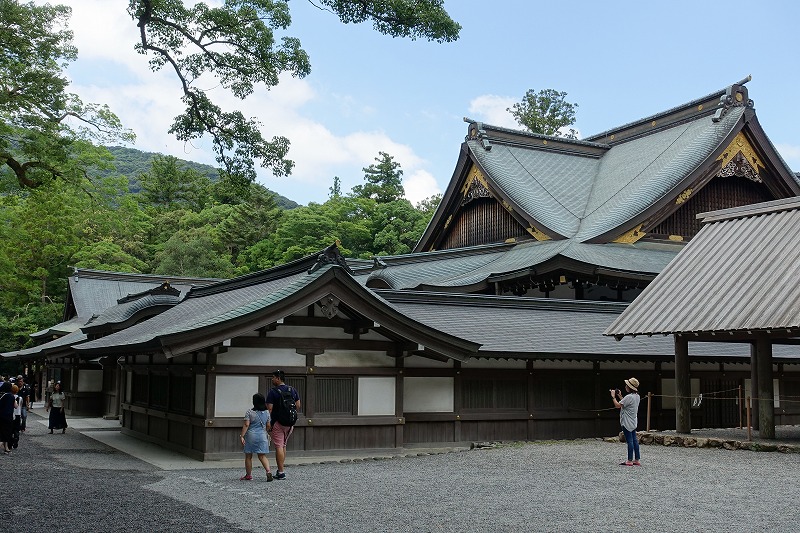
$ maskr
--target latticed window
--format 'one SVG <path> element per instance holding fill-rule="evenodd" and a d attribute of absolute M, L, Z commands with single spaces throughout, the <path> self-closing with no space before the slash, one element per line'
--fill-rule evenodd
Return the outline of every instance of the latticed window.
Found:
<path fill-rule="evenodd" d="M 318 377 L 316 380 L 316 412 L 319 414 L 331 414 L 352 415 L 354 410 L 354 381 L 352 377 Z"/>
<path fill-rule="evenodd" d="M 169 376 L 166 374 L 152 374 L 150 377 L 150 405 L 154 407 L 166 409 L 168 408 L 169 393 Z"/>
<path fill-rule="evenodd" d="M 148 394 L 149 376 L 145 373 L 134 373 L 132 377 L 132 391 L 131 399 L 132 403 L 142 405 L 148 405 Z"/>
<path fill-rule="evenodd" d="M 169 398 L 170 410 L 180 413 L 191 413 L 192 401 L 192 387 L 193 379 L 191 375 L 174 375 L 170 377 L 169 394 Z"/>
<path fill-rule="evenodd" d="M 461 385 L 462 395 L 462 408 L 467 409 L 525 409 L 527 406 L 526 381 L 517 379 L 489 379 L 482 377 L 480 378 L 464 378 Z"/>

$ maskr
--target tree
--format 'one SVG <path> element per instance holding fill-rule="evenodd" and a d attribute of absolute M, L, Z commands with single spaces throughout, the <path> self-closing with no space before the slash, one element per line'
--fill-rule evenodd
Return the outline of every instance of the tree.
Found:
<path fill-rule="evenodd" d="M 373 199 L 379 203 L 385 203 L 395 201 L 404 197 L 404 188 L 402 184 L 402 176 L 403 172 L 400 168 L 400 164 L 394 161 L 392 156 L 382 150 L 375 159 L 377 163 L 363 169 L 365 184 L 354 186 L 351 193 L 356 197 Z"/>
<path fill-rule="evenodd" d="M 529 88 L 522 101 L 507 109 L 514 117 L 518 124 L 531 132 L 545 135 L 560 136 L 571 139 L 577 139 L 577 130 L 571 129 L 565 133 L 560 130 L 575 123 L 575 110 L 578 105 L 566 101 L 567 92 L 559 92 L 553 89 L 545 89 L 538 92 Z"/>
<path fill-rule="evenodd" d="M 76 182 L 87 176 L 87 167 L 108 167 L 111 155 L 103 148 L 95 147 L 91 141 L 107 143 L 119 140 L 125 142 L 133 140 L 133 133 L 123 129 L 119 120 L 107 106 L 83 103 L 76 95 L 67 92 L 68 81 L 61 71 L 78 53 L 72 44 L 72 33 L 64 28 L 72 10 L 64 6 L 36 5 L 32 2 L 22 4 L 15 0 L 2 0 L 0 4 L 0 167 L 4 166 L 11 170 L 20 187 L 35 188 L 55 178 Z"/>
<path fill-rule="evenodd" d="M 219 7 L 210 7 L 205 1 L 188 8 L 182 0 L 129 0 L 128 12 L 140 28 L 140 42 L 136 44 L 137 51 L 150 57 L 150 67 L 156 71 L 166 67 L 172 68 L 179 81 L 186 110 L 176 118 L 170 130 L 179 139 L 187 142 L 207 135 L 211 138 L 218 162 L 227 175 L 237 180 L 253 181 L 255 177 L 254 158 L 278 176 L 290 174 L 294 162 L 286 159 L 290 140 L 278 135 L 267 141 L 261 134 L 258 122 L 238 111 L 226 112 L 211 100 L 205 91 L 194 84 L 201 76 L 212 75 L 237 98 L 242 99 L 252 93 L 256 84 L 262 84 L 268 89 L 278 84 L 280 74 L 288 73 L 301 78 L 310 72 L 309 60 L 298 39 L 288 36 L 276 41 L 275 31 L 286 30 L 291 23 L 288 0 L 227 0 Z M 377 31 L 394 37 L 425 38 L 440 42 L 457 40 L 460 27 L 444 10 L 442 0 L 318 0 L 315 5 L 334 14 L 344 23 L 371 21 Z"/>
<path fill-rule="evenodd" d="M 159 209 L 166 209 L 171 210 L 179 207 L 199 212 L 209 201 L 211 185 L 211 180 L 190 168 L 178 166 L 179 160 L 172 156 L 163 156 L 159 155 L 152 160 L 149 172 L 139 175 L 139 181 L 141 188 L 140 195 L 145 203 Z"/>

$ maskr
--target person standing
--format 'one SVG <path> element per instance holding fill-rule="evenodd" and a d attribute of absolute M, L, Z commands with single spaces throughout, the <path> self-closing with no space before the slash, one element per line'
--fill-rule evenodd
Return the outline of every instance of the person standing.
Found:
<path fill-rule="evenodd" d="M 19 398 L 21 413 L 21 422 L 20 431 L 25 433 L 26 429 L 27 415 L 33 400 L 32 394 L 33 394 L 31 386 L 27 382 L 27 381 L 21 374 L 17 379 L 17 384 L 20 388 L 19 393 Z"/>
<path fill-rule="evenodd" d="M 53 391 L 50 396 L 50 400 L 46 409 L 49 413 L 49 424 L 50 434 L 53 434 L 53 430 L 62 429 L 62 434 L 66 432 L 67 426 L 65 415 L 66 396 L 61 388 L 61 382 L 56 382 L 53 387 Z"/>
<path fill-rule="evenodd" d="M 620 410 L 620 422 L 627 445 L 627 460 L 619 464 L 626 466 L 641 466 L 640 459 L 640 449 L 636 431 L 638 424 L 638 412 L 640 401 L 640 397 L 638 391 L 639 381 L 634 377 L 624 380 L 627 395 L 623 397 L 619 389 L 611 390 L 611 395 L 614 406 Z"/>
<path fill-rule="evenodd" d="M 272 423 L 270 433 L 275 450 L 276 455 L 277 471 L 275 477 L 276 480 L 282 480 L 286 478 L 284 470 L 286 447 L 289 438 L 293 430 L 293 425 L 285 425 L 280 422 L 281 418 L 282 400 L 283 393 L 287 392 L 291 394 L 296 410 L 300 411 L 301 403 L 296 389 L 285 384 L 285 373 L 281 370 L 275 370 L 272 376 L 272 383 L 273 387 L 269 392 L 267 396 L 266 401 Z"/>
<path fill-rule="evenodd" d="M 246 474 L 239 480 L 252 480 L 252 459 L 253 453 L 257 454 L 258 458 L 265 470 L 268 483 L 274 480 L 267 456 L 269 452 L 269 437 L 268 428 L 270 424 L 270 415 L 265 402 L 265 397 L 259 393 L 255 393 L 252 398 L 253 408 L 246 411 L 240 437 L 245 455 L 245 464 Z"/>
<path fill-rule="evenodd" d="M 12 384 L 6 380 L 0 387 L 0 443 L 3 453 L 7 455 L 11 453 L 12 436 L 15 404 L 14 394 L 12 392 Z"/>

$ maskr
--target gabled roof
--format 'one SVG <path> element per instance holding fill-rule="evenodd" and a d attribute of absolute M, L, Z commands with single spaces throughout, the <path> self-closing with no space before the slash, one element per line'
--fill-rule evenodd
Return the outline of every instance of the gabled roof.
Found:
<path fill-rule="evenodd" d="M 329 263 L 306 272 L 291 273 L 284 270 L 280 276 L 273 270 L 196 290 L 179 304 L 150 319 L 108 336 L 76 346 L 78 354 L 163 352 L 169 357 L 213 346 L 227 339 L 244 334 L 278 321 L 325 298 L 332 297 L 357 314 L 377 323 L 384 328 L 447 357 L 462 360 L 477 352 L 479 344 L 437 331 L 404 315 L 373 292 L 356 282 L 342 265 Z"/>
<path fill-rule="evenodd" d="M 475 183 L 479 181 L 482 196 L 489 195 L 502 205 L 532 237 L 538 240 L 571 240 L 602 244 L 616 240 L 645 222 L 654 224 L 666 218 L 700 190 L 728 160 L 722 157 L 739 134 L 753 145 L 752 156 L 768 170 L 769 179 L 763 182 L 776 198 L 800 194 L 800 182 L 776 151 L 760 127 L 744 84 L 748 79 L 669 110 L 579 141 L 512 130 L 469 120 L 468 137 L 462 146 L 454 174 L 438 208 L 414 251 L 435 250 L 446 234 L 450 221 L 471 198 L 469 194 Z"/>
<path fill-rule="evenodd" d="M 800 211 L 800 197 L 781 200 L 702 214 L 706 224 L 688 245 L 604 333 L 616 337 L 659 334 L 688 333 L 723 339 L 737 332 L 769 334 L 783 338 L 800 336 Z"/>
<path fill-rule="evenodd" d="M 478 357 L 548 359 L 575 359 L 604 361 L 647 360 L 673 361 L 674 342 L 670 337 L 637 338 L 621 344 L 601 334 L 621 314 L 628 304 L 612 302 L 599 302 L 537 298 L 401 291 L 378 290 L 379 294 L 401 311 L 432 327 L 482 344 Z M 694 360 L 719 361 L 741 361 L 749 356 L 749 346 L 720 342 L 691 344 L 690 353 Z M 788 347 L 776 347 L 775 357 L 793 361 L 800 359 L 800 354 Z"/>
<path fill-rule="evenodd" d="M 482 290 L 491 283 L 509 277 L 523 275 L 539 275 L 568 267 L 572 270 L 591 276 L 614 271 L 618 277 L 638 278 L 650 280 L 670 262 L 684 245 L 679 243 L 661 245 L 648 243 L 602 245 L 582 243 L 571 240 L 554 241 L 528 241 L 517 244 L 501 244 L 379 258 L 381 267 L 370 273 L 364 282 L 367 286 L 376 288 L 444 290 L 451 288 L 462 290 Z"/>
<path fill-rule="evenodd" d="M 68 290 L 66 311 L 67 319 L 76 316 L 88 318 L 118 304 L 120 299 L 143 292 L 161 285 L 167 280 L 174 289 L 184 294 L 194 286 L 202 286 L 219 281 L 218 279 L 122 273 L 76 268 L 74 273 L 68 278 Z"/>

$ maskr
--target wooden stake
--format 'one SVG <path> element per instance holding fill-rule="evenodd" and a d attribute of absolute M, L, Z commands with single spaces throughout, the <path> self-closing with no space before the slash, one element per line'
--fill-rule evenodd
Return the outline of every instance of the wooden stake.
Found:
<path fill-rule="evenodd" d="M 739 407 L 738 411 L 739 419 L 739 429 L 742 429 L 742 406 L 743 408 L 742 401 L 742 387 L 740 384 L 738 387 L 738 397 Z"/>
<path fill-rule="evenodd" d="M 748 441 L 752 441 L 751 434 L 751 413 L 750 398 L 749 395 L 746 399 L 747 419 L 747 425 Z"/>

